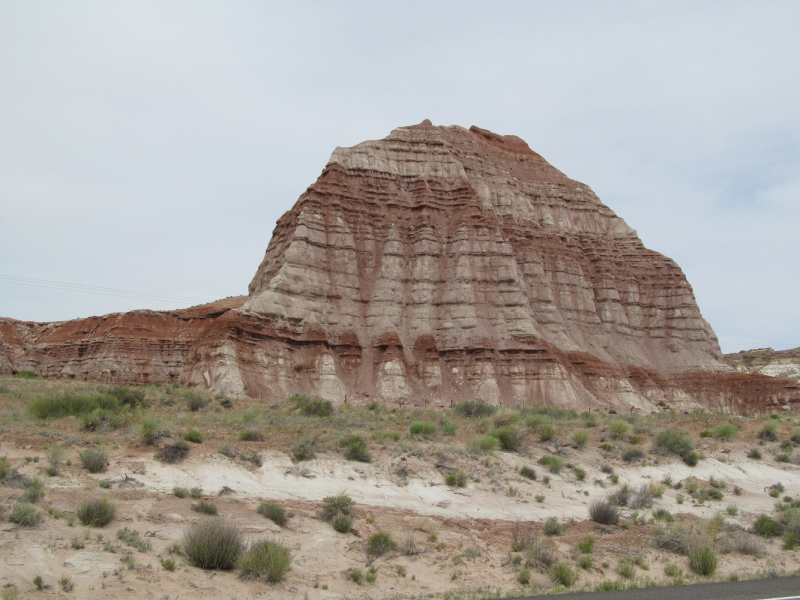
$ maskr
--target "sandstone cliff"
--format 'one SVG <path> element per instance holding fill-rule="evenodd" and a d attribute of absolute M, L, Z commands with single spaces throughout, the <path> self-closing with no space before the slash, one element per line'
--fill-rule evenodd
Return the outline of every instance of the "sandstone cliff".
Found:
<path fill-rule="evenodd" d="M 735 373 L 725 364 L 714 333 L 701 316 L 689 283 L 675 262 L 644 247 L 637 235 L 584 184 L 571 180 L 514 136 L 500 136 L 478 128 L 436 127 L 428 123 L 395 129 L 386 139 L 335 150 L 319 178 L 279 221 L 242 307 L 161 313 L 143 311 L 63 324 L 33 325 L 6 322 L 0 330 L 12 368 L 34 368 L 42 374 L 125 381 L 174 379 L 229 395 L 282 396 L 303 391 L 337 402 L 371 400 L 444 405 L 475 397 L 502 404 L 554 404 L 582 409 L 601 407 L 652 409 L 661 401 L 685 410 L 699 405 L 728 410 L 779 410 L 800 401 L 797 382 Z"/>
<path fill-rule="evenodd" d="M 768 348 L 757 349 L 724 355 L 725 362 L 731 367 L 742 373 L 752 373 L 790 379 L 800 382 L 800 347 L 793 349 L 778 351 Z"/>

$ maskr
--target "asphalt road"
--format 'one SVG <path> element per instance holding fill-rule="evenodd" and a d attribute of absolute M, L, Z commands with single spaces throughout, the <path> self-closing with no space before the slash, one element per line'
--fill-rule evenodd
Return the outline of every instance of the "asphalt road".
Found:
<path fill-rule="evenodd" d="M 548 598 L 548 600 L 739 600 L 756 600 L 800 598 L 800 577 L 784 577 L 736 582 L 706 583 L 678 586 L 602 592 L 588 592 L 542 596 L 531 596 L 521 597 L 517 600 L 532 600 L 536 598 Z"/>

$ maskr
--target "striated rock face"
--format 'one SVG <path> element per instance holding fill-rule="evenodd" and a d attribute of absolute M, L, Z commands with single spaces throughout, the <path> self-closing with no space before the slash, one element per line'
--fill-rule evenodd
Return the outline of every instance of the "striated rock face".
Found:
<path fill-rule="evenodd" d="M 800 347 L 779 352 L 769 348 L 756 349 L 723 355 L 726 364 L 742 373 L 753 373 L 775 377 L 791 379 L 800 382 Z"/>
<path fill-rule="evenodd" d="M 1 331 L 13 369 L 33 367 L 45 374 L 113 380 L 175 379 L 222 393 L 269 397 L 304 392 L 337 402 L 378 400 L 405 403 L 444 405 L 477 397 L 496 404 L 554 404 L 581 409 L 596 407 L 651 410 L 661 401 L 686 410 L 701 405 L 726 410 L 780 409 L 800 401 L 797 385 L 783 380 L 736 374 L 725 364 L 713 331 L 702 318 L 686 276 L 673 261 L 644 247 L 633 229 L 606 207 L 588 187 L 566 177 L 515 136 L 500 136 L 478 128 L 436 127 L 428 123 L 395 129 L 388 138 L 335 150 L 319 178 L 279 221 L 243 304 L 222 310 L 198 308 L 193 315 L 144 311 L 64 324 L 12 326 L 22 344 Z M 55 329 L 46 336 L 35 328 Z M 78 353 L 88 343 L 90 355 Z"/>

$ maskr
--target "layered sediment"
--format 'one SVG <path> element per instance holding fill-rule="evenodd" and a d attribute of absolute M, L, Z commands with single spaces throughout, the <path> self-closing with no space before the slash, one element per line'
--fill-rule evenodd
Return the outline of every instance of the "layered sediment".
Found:
<path fill-rule="evenodd" d="M 565 176 L 515 136 L 500 136 L 479 128 L 435 127 L 429 123 L 395 129 L 386 139 L 336 149 L 317 180 L 279 221 L 242 305 L 227 304 L 224 310 L 194 308 L 196 316 L 145 311 L 62 324 L 27 325 L 5 322 L 0 330 L 10 368 L 31 368 L 50 376 L 71 376 L 113 381 L 174 380 L 226 394 L 266 397 L 305 392 L 336 402 L 367 401 L 444 405 L 477 397 L 494 404 L 551 404 L 579 409 L 604 408 L 651 410 L 660 402 L 686 410 L 700 405 L 722 410 L 780 410 L 800 402 L 796 381 L 736 373 L 726 365 L 711 326 L 703 319 L 686 276 L 673 260 L 644 247 L 636 232 L 597 198 L 590 188 Z"/>

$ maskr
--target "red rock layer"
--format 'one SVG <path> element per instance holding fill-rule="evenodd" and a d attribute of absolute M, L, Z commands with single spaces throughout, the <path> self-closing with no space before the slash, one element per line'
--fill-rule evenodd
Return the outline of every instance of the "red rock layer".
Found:
<path fill-rule="evenodd" d="M 142 311 L 67 324 L 14 326 L 5 339 L 12 368 L 28 365 L 48 375 L 124 381 L 175 380 L 231 395 L 278 396 L 304 391 L 336 402 L 372 400 L 445 405 L 475 397 L 502 404 L 553 404 L 581 409 L 601 407 L 652 409 L 662 401 L 684 409 L 699 405 L 740 411 L 742 403 L 766 410 L 800 401 L 798 391 L 777 380 L 732 380 L 713 332 L 701 316 L 687 278 L 673 261 L 645 248 L 634 231 L 601 202 L 587 186 L 566 177 L 515 136 L 500 136 L 478 128 L 436 127 L 426 123 L 394 130 L 388 138 L 336 150 L 317 181 L 279 221 L 243 307 L 194 315 Z"/>

